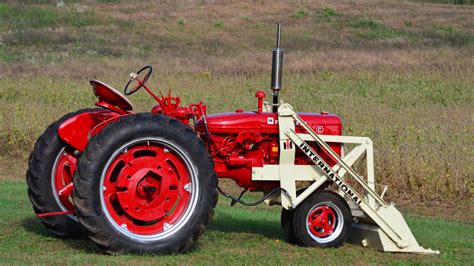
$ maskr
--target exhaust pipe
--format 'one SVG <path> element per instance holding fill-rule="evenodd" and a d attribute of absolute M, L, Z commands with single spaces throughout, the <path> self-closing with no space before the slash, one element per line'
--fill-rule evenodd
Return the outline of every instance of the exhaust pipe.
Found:
<path fill-rule="evenodd" d="M 272 66 L 271 87 L 273 99 L 273 112 L 277 113 L 278 109 L 278 95 L 281 88 L 282 71 L 283 55 L 284 51 L 280 48 L 281 34 L 281 24 L 277 24 L 277 35 L 276 48 L 273 49 L 272 56 Z"/>

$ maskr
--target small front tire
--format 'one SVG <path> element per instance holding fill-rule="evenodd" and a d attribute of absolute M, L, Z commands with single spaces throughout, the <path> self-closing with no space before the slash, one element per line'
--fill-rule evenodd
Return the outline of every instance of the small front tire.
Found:
<path fill-rule="evenodd" d="M 318 191 L 309 197 L 295 209 L 293 219 L 295 234 L 299 244 L 306 247 L 340 247 L 349 235 L 352 224 L 352 217 L 350 209 L 347 203 L 342 197 L 331 191 Z"/>

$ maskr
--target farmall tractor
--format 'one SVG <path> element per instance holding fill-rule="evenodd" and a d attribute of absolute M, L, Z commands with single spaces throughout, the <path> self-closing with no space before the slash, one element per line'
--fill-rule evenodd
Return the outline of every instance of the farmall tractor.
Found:
<path fill-rule="evenodd" d="M 55 234 L 64 237 L 85 234 L 106 252 L 115 254 L 132 253 L 176 253 L 188 251 L 198 239 L 212 218 L 219 193 L 231 199 L 233 204 L 255 205 L 264 202 L 269 205 L 282 205 L 281 224 L 287 242 L 307 247 L 339 247 L 347 239 L 358 244 L 392 252 L 438 253 L 419 246 L 400 212 L 392 205 L 383 200 L 384 191 L 376 193 L 373 166 L 373 147 L 370 138 L 342 136 L 342 124 L 338 115 L 327 113 L 296 113 L 289 104 L 277 101 L 281 84 L 283 51 L 280 47 L 281 25 L 277 26 L 277 46 L 273 51 L 271 88 L 273 99 L 272 103 L 264 102 L 266 95 L 262 90 L 256 93 L 257 111 L 241 111 L 208 115 L 202 102 L 183 107 L 179 97 L 156 95 L 145 85 L 152 74 L 152 66 L 147 66 L 132 74 L 123 91 L 126 96 L 144 89 L 159 103 L 146 113 L 134 113 L 132 103 L 114 88 L 94 79 L 90 83 L 98 100 L 95 104 L 98 108 L 80 110 L 66 115 L 50 125 L 36 143 L 30 157 L 27 174 L 28 194 L 35 212 L 44 225 Z M 244 190 L 239 197 L 229 195 L 218 187 L 218 178 L 230 178 Z M 240 198 L 245 191 L 263 192 L 263 197 L 255 203 L 244 202 Z M 365 177 L 355 171 L 353 165 L 365 157 Z"/>

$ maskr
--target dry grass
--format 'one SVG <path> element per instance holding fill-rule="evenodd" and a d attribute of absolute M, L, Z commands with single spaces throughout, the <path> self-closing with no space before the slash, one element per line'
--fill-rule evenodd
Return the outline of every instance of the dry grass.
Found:
<path fill-rule="evenodd" d="M 271 56 L 270 50 L 274 44 L 274 22 L 284 23 L 283 46 L 286 50 L 283 98 L 301 111 L 327 110 L 339 114 L 343 118 L 345 134 L 370 136 L 374 141 L 376 150 L 376 170 L 378 181 L 390 185 L 390 199 L 405 201 L 468 203 L 473 199 L 468 186 L 473 183 L 472 125 L 474 33 L 474 8 L 470 6 L 363 1 L 357 3 L 342 1 L 271 1 L 188 1 L 167 3 L 159 1 L 129 1 L 110 3 L 87 1 L 77 5 L 66 3 L 66 7 L 57 7 L 53 4 L 36 5 L 0 4 L 0 10 L 15 10 L 16 15 L 0 18 L 0 75 L 0 144 L 3 163 L 13 157 L 22 167 L 34 142 L 47 125 L 66 112 L 89 106 L 95 101 L 86 81 L 96 77 L 120 88 L 125 82 L 127 73 L 149 63 L 157 69 L 151 81 L 152 87 L 166 90 L 171 88 L 187 102 L 202 99 L 208 104 L 211 113 L 233 110 L 237 108 L 254 109 L 256 102 L 253 95 L 256 90 L 268 88 Z M 142 92 L 132 98 L 139 110 L 149 110 L 153 104 Z M 49 14 L 51 19 L 41 20 L 42 14 Z"/>
<path fill-rule="evenodd" d="M 284 46 L 293 60 L 311 58 L 313 62 L 303 64 L 294 70 L 315 71 L 329 69 L 378 67 L 382 65 L 404 69 L 406 60 L 413 67 L 436 68 L 440 66 L 440 58 L 447 58 L 450 63 L 465 67 L 469 62 L 466 54 L 472 55 L 474 22 L 470 18 L 474 11 L 474 7 L 417 4 L 413 3 L 383 3 L 370 1 L 361 3 L 324 1 L 308 1 L 303 4 L 281 1 L 271 3 L 256 1 L 237 1 L 227 4 L 200 4 L 188 0 L 183 4 L 142 1 L 129 1 L 118 4 L 100 4 L 92 3 L 56 8 L 52 5 L 18 7 L 7 5 L 0 6 L 2 15 L 18 12 L 17 16 L 4 16 L 5 23 L 0 50 L 0 57 L 9 62 L 22 62 L 24 66 L 52 63 L 66 65 L 72 60 L 87 58 L 86 62 L 99 59 L 103 60 L 138 58 L 143 61 L 150 59 L 167 63 L 180 61 L 185 65 L 197 66 L 215 71 L 232 65 L 236 68 L 231 73 L 242 71 L 259 73 L 268 68 L 267 60 L 247 60 L 252 58 L 263 59 L 269 55 L 269 48 L 274 41 L 274 22 L 284 23 Z M 182 65 L 174 63 L 168 69 L 173 72 L 181 70 Z M 49 19 L 38 19 L 49 15 Z"/>

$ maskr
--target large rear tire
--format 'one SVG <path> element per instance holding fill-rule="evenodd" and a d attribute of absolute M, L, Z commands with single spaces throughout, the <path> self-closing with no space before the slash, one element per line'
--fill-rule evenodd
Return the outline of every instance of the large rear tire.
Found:
<path fill-rule="evenodd" d="M 49 126 L 36 142 L 33 150 L 29 158 L 26 179 L 28 187 L 28 195 L 34 210 L 37 215 L 45 213 L 71 211 L 75 211 L 69 196 L 72 191 L 72 180 L 76 163 L 75 150 L 60 139 L 57 131 L 60 124 L 67 119 L 79 114 L 91 111 L 95 109 L 83 109 L 64 116 Z M 66 215 L 59 215 L 40 217 L 41 222 L 52 232 L 57 235 L 63 237 L 76 236 L 80 235 L 84 232 L 78 221 L 77 217 L 71 214 Z M 61 190 L 64 192 L 59 195 Z"/>
<path fill-rule="evenodd" d="M 288 210 L 284 208 L 282 208 L 281 215 L 281 225 L 284 239 L 287 243 L 295 245 L 298 244 L 298 240 L 295 233 L 294 228 L 294 222 L 293 224 L 295 210 L 294 209 Z M 296 194 L 298 196 L 307 188 L 302 188 L 297 191 Z"/>
<path fill-rule="evenodd" d="M 296 235 L 294 231 L 293 216 L 294 218 L 294 210 L 288 210 L 284 208 L 282 208 L 281 215 L 281 225 L 284 239 L 287 243 L 295 245 L 298 244 L 298 239 L 297 241 Z"/>
<path fill-rule="evenodd" d="M 177 253 L 188 251 L 203 232 L 212 217 L 217 200 L 217 179 L 213 167 L 213 162 L 204 145 L 191 129 L 180 122 L 165 116 L 143 113 L 123 117 L 107 126 L 98 134 L 91 139 L 79 161 L 74 183 L 74 193 L 73 198 L 80 222 L 86 230 L 90 239 L 110 254 L 137 253 L 156 253 L 160 254 Z"/>

